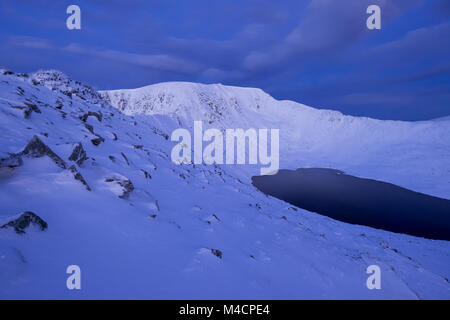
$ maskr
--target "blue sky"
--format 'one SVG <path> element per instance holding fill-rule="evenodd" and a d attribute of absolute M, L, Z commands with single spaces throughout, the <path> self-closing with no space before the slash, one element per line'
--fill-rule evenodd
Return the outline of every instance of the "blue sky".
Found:
<path fill-rule="evenodd" d="M 450 115 L 450 0 L 304 0 L 290 1 L 256 0 L 151 0 L 91 0 L 87 1 L 1 0 L 0 5 L 0 65 L 17 72 L 27 72 L 50 68 L 58 69 L 76 79 L 87 83 L 98 89 L 132 88 L 163 81 L 187 81 L 257 87 L 261 88 L 276 98 L 295 100 L 315 107 L 336 109 L 348 114 L 387 119 L 420 120 Z M 382 10 L 382 30 L 368 30 L 366 26 L 366 8 L 371 4 L 378 4 Z M 71 3 L 81 7 L 82 30 L 71 30 L 66 29 L 66 9 Z"/>

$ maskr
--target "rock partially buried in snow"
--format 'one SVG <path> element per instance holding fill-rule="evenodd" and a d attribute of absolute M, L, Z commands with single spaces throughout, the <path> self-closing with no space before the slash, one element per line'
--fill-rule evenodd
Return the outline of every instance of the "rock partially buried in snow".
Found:
<path fill-rule="evenodd" d="M 23 103 L 26 105 L 24 106 L 12 106 L 13 109 L 18 109 L 23 111 L 23 115 L 25 119 L 29 119 L 32 113 L 32 112 L 39 113 L 40 115 L 41 111 L 35 104 Z"/>
<path fill-rule="evenodd" d="M 84 178 L 78 170 L 75 165 L 73 165 L 68 169 L 74 174 L 74 178 L 79 181 L 85 186 L 88 191 L 92 191 L 91 190 L 90 186 L 89 186 Z"/>
<path fill-rule="evenodd" d="M 103 142 L 106 140 L 102 137 L 96 134 L 97 138 L 91 139 L 91 141 L 94 146 L 98 146 Z"/>
<path fill-rule="evenodd" d="M 30 117 L 32 112 L 34 112 L 40 114 L 41 112 L 41 111 L 35 104 L 25 103 L 26 107 L 25 111 L 24 112 L 24 116 L 25 118 L 29 118 Z"/>
<path fill-rule="evenodd" d="M 47 156 L 54 161 L 56 165 L 63 169 L 66 169 L 66 165 L 64 161 L 56 154 L 44 143 L 35 135 L 29 142 L 21 154 L 31 158 L 38 158 L 42 157 Z"/>
<path fill-rule="evenodd" d="M 8 228 L 14 228 L 15 232 L 19 234 L 24 234 L 26 229 L 31 225 L 37 226 L 41 231 L 47 230 L 48 226 L 48 225 L 44 220 L 34 213 L 29 211 L 27 211 L 23 213 L 17 218 L 8 222 L 0 227 L 1 229 Z"/>
<path fill-rule="evenodd" d="M 5 155 L 0 154 L 0 168 L 5 167 L 13 168 L 21 166 L 23 162 L 21 156 L 18 154 L 13 154 L 9 153 Z"/>
<path fill-rule="evenodd" d="M 89 111 L 89 112 L 80 116 L 80 120 L 83 120 L 81 121 L 86 122 L 88 118 L 88 117 L 92 116 L 96 118 L 99 122 L 103 122 L 102 121 L 103 116 L 101 112 L 95 112 Z"/>
<path fill-rule="evenodd" d="M 123 176 L 116 174 L 114 176 L 106 178 L 105 181 L 106 182 L 112 185 L 111 191 L 116 194 L 119 198 L 126 199 L 128 198 L 130 193 L 134 190 L 134 186 L 132 182 L 127 178 Z"/>
<path fill-rule="evenodd" d="M 221 251 L 217 249 L 211 249 L 211 253 L 220 259 L 222 259 L 222 251 Z"/>
<path fill-rule="evenodd" d="M 80 142 L 79 142 L 75 144 L 71 154 L 68 159 L 75 162 L 80 166 L 82 165 L 85 160 L 87 160 L 87 155 L 85 150 Z"/>

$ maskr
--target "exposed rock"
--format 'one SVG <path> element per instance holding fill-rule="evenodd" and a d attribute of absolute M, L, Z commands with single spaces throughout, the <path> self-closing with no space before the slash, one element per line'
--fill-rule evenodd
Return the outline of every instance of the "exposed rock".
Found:
<path fill-rule="evenodd" d="M 40 114 L 41 112 L 41 110 L 34 104 L 29 103 L 25 102 L 24 104 L 32 111 Z"/>
<path fill-rule="evenodd" d="M 25 233 L 25 229 L 29 227 L 30 225 L 31 224 L 36 226 L 40 228 L 41 232 L 47 229 L 48 225 L 45 221 L 35 214 L 32 212 L 28 211 L 23 213 L 17 218 L 1 226 L 0 228 L 10 228 L 10 227 L 14 228 L 15 232 L 19 234 L 23 234 Z"/>
<path fill-rule="evenodd" d="M 154 208 L 158 211 L 160 211 L 159 203 L 158 200 L 156 200 L 153 202 Z"/>
<path fill-rule="evenodd" d="M 115 176 L 108 178 L 105 179 L 105 182 L 110 183 L 115 183 L 121 187 L 122 188 L 122 192 L 119 196 L 119 198 L 126 199 L 128 198 L 130 193 L 134 190 L 134 186 L 132 182 L 128 179 L 122 176 L 115 175 Z"/>
<path fill-rule="evenodd" d="M 95 103 L 104 104 L 104 103 L 99 94 L 94 89 L 79 82 L 73 80 L 69 78 L 63 73 L 59 71 L 55 70 L 41 70 L 29 75 L 31 76 L 31 82 L 35 85 L 41 85 L 46 87 L 52 91 L 57 91 L 69 97 L 78 97 L 84 100 L 89 99 Z"/>
<path fill-rule="evenodd" d="M 210 216 L 206 218 L 206 223 L 210 224 L 210 225 L 215 222 L 219 222 L 221 221 L 217 216 L 216 214 L 214 214 L 210 215 Z"/>
<path fill-rule="evenodd" d="M 126 162 L 128 166 L 130 165 L 129 161 L 125 154 L 122 152 L 121 153 L 122 156 Z"/>
<path fill-rule="evenodd" d="M 84 178 L 75 166 L 76 165 L 72 165 L 69 169 L 74 175 L 74 178 L 79 181 L 85 186 L 88 191 L 90 191 L 92 190 L 89 186 Z"/>
<path fill-rule="evenodd" d="M 61 110 L 63 107 L 63 102 L 61 100 L 57 100 L 56 103 L 55 108 L 59 110 Z"/>
<path fill-rule="evenodd" d="M 216 219 L 217 221 L 221 221 L 216 214 L 212 214 L 212 217 Z"/>
<path fill-rule="evenodd" d="M 87 113 L 82 115 L 80 118 L 83 122 L 86 122 L 88 117 L 90 116 L 94 116 L 100 123 L 102 120 L 103 116 L 101 112 L 94 112 L 90 111 Z"/>
<path fill-rule="evenodd" d="M 97 138 L 91 139 L 91 141 L 94 146 L 98 146 L 106 140 L 102 137 L 96 134 Z"/>
<path fill-rule="evenodd" d="M 32 158 L 39 158 L 44 156 L 48 156 L 51 159 L 61 168 L 66 169 L 66 165 L 64 161 L 56 154 L 45 144 L 35 135 L 34 135 L 25 148 L 20 154 Z"/>
<path fill-rule="evenodd" d="M 31 116 L 32 112 L 41 113 L 41 111 L 35 104 L 25 103 L 24 102 L 25 106 L 12 106 L 12 108 L 16 109 L 23 110 L 23 114 L 24 118 L 28 119 Z"/>
<path fill-rule="evenodd" d="M 16 92 L 17 90 L 17 94 L 21 96 L 23 96 L 25 91 L 24 90 L 24 89 L 19 86 L 18 85 Z"/>
<path fill-rule="evenodd" d="M 90 133 L 95 134 L 94 131 L 94 129 L 92 125 L 86 123 L 86 124 L 83 125 L 87 128 Z"/>
<path fill-rule="evenodd" d="M 213 254 L 220 259 L 222 259 L 222 252 L 220 250 L 216 249 L 211 249 L 211 253 Z"/>
<path fill-rule="evenodd" d="M 8 156 L 6 157 L 1 158 L 1 154 L 0 157 L 0 168 L 2 167 L 6 167 L 13 168 L 21 166 L 23 163 L 23 161 L 20 155 L 21 154 L 16 154 L 8 153 Z"/>
<path fill-rule="evenodd" d="M 85 150 L 80 142 L 76 143 L 71 154 L 68 159 L 75 162 L 80 166 L 81 166 L 84 161 L 87 160 L 87 155 Z"/>
<path fill-rule="evenodd" d="M 145 170 L 141 169 L 142 173 L 143 172 L 146 179 L 152 179 L 152 176 Z"/>
<path fill-rule="evenodd" d="M 100 145 L 101 143 L 105 141 L 105 139 L 98 134 L 97 135 L 94 131 L 94 127 L 92 125 L 85 123 L 84 125 L 89 132 L 97 137 L 98 138 L 91 139 L 92 144 L 96 146 Z"/>

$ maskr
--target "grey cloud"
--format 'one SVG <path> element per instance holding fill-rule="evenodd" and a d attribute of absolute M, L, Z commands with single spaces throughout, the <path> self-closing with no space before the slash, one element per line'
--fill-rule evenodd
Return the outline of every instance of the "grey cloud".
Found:
<path fill-rule="evenodd" d="M 278 44 L 271 48 L 250 52 L 244 61 L 244 67 L 249 70 L 255 70 L 278 64 L 295 57 L 304 58 L 302 55 L 309 55 L 322 52 L 329 50 L 339 50 L 351 44 L 368 33 L 366 26 L 366 20 L 368 16 L 365 11 L 370 4 L 378 4 L 382 9 L 382 21 L 389 21 L 398 15 L 422 2 L 422 0 L 414 0 L 406 1 L 400 0 L 396 2 L 385 0 L 348 0 L 344 1 L 326 0 L 312 0 L 307 7 L 304 17 L 296 27 Z"/>
<path fill-rule="evenodd" d="M 203 67 L 198 63 L 170 56 L 166 54 L 139 54 L 107 49 L 107 50 L 88 48 L 81 47 L 80 45 L 74 44 L 70 44 L 62 49 L 67 52 L 88 55 L 96 57 L 109 59 L 121 62 L 122 63 L 127 63 L 166 71 L 186 73 L 196 73 Z"/>

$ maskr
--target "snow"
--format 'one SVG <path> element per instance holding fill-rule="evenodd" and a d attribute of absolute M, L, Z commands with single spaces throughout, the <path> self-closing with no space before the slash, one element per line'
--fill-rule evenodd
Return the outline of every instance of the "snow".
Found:
<path fill-rule="evenodd" d="M 0 221 L 9 221 L 24 211 L 32 211 L 49 223 L 46 231 L 27 229 L 23 236 L 10 229 L 0 229 L 0 298 L 65 299 L 123 298 L 128 299 L 295 299 L 303 298 L 450 299 L 450 244 L 445 241 L 435 241 L 342 223 L 292 206 L 258 192 L 250 183 L 250 177 L 260 170 L 254 166 L 175 165 L 169 160 L 173 143 L 168 138 L 173 130 L 180 127 L 191 129 L 194 120 L 204 120 L 205 127 L 224 128 L 280 128 L 281 168 L 328 167 L 342 170 L 348 173 L 387 181 L 415 190 L 447 198 L 450 194 L 450 120 L 415 122 L 384 121 L 346 116 L 334 111 L 319 110 L 289 101 L 277 101 L 259 89 L 185 83 L 164 83 L 137 89 L 97 92 L 88 86 L 74 81 L 62 73 L 49 70 L 23 76 L 0 73 L 0 155 L 20 152 L 35 134 L 70 166 L 74 164 L 92 190 L 90 191 L 67 170 L 62 169 L 47 157 L 32 159 L 23 156 L 24 164 L 16 168 L 0 168 Z M 70 291 L 66 287 L 66 267 L 73 264 L 81 266 L 83 289 Z M 382 271 L 382 290 L 368 290 L 366 268 L 372 264 L 379 265 Z M 80 166 L 68 160 L 73 144 L 81 143 L 89 158 Z M 131 180 L 134 188 L 127 198 L 120 197 L 124 190 L 117 184 L 104 181 L 112 177 Z M 34 104 L 42 111 L 25 118 L 22 111 L 12 106 Z M 84 122 L 79 118 L 90 111 L 103 114 L 102 121 L 90 116 Z M 105 139 L 97 146 L 90 142 L 97 134 Z M 221 258 L 212 253 L 220 249 Z M 85 125 L 92 125 L 94 134 Z"/>
<path fill-rule="evenodd" d="M 203 120 L 205 128 L 211 127 L 220 129 L 233 128 L 280 128 L 280 168 L 295 169 L 299 167 L 321 167 L 339 169 L 353 175 L 387 181 L 416 191 L 450 199 L 450 169 L 448 165 L 450 158 L 450 118 L 442 118 L 438 121 L 405 122 L 401 121 L 383 121 L 374 119 L 346 116 L 337 111 L 319 110 L 291 101 L 278 101 L 259 89 L 177 82 L 168 82 L 136 89 L 104 91 L 99 92 L 108 102 L 126 114 L 167 115 L 185 128 L 192 128 L 194 120 Z M 247 180 L 251 175 L 258 174 L 256 170 L 247 174 Z"/>

